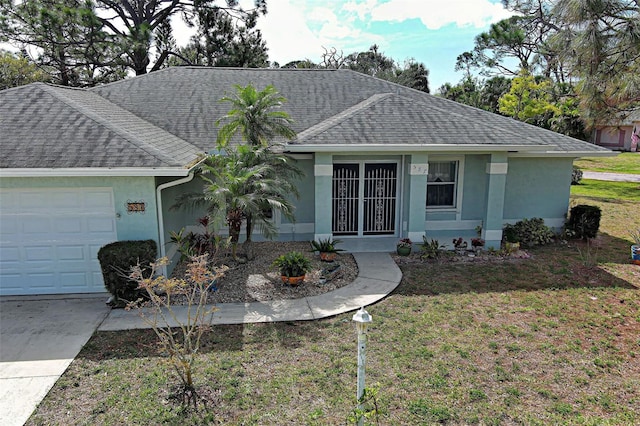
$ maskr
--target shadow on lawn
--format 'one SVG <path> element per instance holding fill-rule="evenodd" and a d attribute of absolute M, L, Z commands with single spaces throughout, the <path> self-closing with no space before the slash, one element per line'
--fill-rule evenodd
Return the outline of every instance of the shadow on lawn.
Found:
<path fill-rule="evenodd" d="M 242 351 L 245 344 L 251 344 L 254 349 L 261 344 L 272 346 L 276 344 L 286 349 L 294 349 L 310 342 L 321 342 L 323 338 L 323 332 L 309 322 L 278 322 L 264 324 L 216 325 L 204 334 L 201 341 L 199 353 L 227 352 Z M 102 361 L 108 359 L 124 359 L 144 357 L 164 357 L 164 352 L 155 333 L 150 328 L 124 331 L 101 331 L 95 333 L 79 354 L 78 358 L 94 361 Z M 175 329 L 179 337 L 179 329 Z"/>
<path fill-rule="evenodd" d="M 572 241 L 567 245 L 555 244 L 530 250 L 531 259 L 511 259 L 503 261 L 475 262 L 429 262 L 400 265 L 403 275 L 401 283 L 393 294 L 406 296 L 517 291 L 530 291 L 554 289 L 611 287 L 640 289 L 640 268 L 630 263 L 629 242 L 603 233 L 595 242 L 590 244 L 580 241 Z M 606 269 L 615 268 L 617 274 L 628 278 L 619 278 Z"/>

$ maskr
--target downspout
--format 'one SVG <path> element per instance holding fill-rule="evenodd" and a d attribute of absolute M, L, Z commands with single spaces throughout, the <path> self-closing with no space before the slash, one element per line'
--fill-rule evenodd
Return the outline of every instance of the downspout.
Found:
<path fill-rule="evenodd" d="M 156 197 L 159 233 L 160 251 L 160 256 L 161 258 L 166 256 L 165 235 L 163 216 L 162 191 L 167 188 L 183 184 L 189 182 L 194 178 L 195 174 L 192 169 L 186 177 L 159 185 L 156 190 Z M 161 269 L 162 275 L 167 276 L 167 268 L 165 264 Z"/>

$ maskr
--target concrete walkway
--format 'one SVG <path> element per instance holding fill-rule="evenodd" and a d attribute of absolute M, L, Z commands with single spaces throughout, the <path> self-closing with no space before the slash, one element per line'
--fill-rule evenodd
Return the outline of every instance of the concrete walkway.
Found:
<path fill-rule="evenodd" d="M 82 298 L 63 297 L 42 299 L 26 298 L 14 298 L 0 299 L 1 326 L 0 363 L 0 426 L 22 426 L 91 336 L 95 330 L 122 330 L 148 327 L 135 311 L 111 310 L 105 305 L 106 295 L 92 296 L 82 295 Z M 389 254 L 379 253 L 352 253 L 359 267 L 359 274 L 354 282 L 334 291 L 320 295 L 299 299 L 265 302 L 218 304 L 213 319 L 213 324 L 231 324 L 319 319 L 358 309 L 383 299 L 397 287 L 402 277 L 401 272 Z M 175 310 L 184 321 L 187 309 L 176 306 Z"/>
<path fill-rule="evenodd" d="M 633 182 L 636 182 L 640 183 L 640 175 L 632 174 L 609 173 L 599 172 L 595 172 L 583 171 L 583 179 L 588 179 L 608 181 Z"/>

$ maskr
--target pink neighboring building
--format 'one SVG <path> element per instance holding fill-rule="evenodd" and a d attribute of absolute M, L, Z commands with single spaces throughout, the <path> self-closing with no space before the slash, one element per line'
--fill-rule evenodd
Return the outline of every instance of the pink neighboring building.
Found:
<path fill-rule="evenodd" d="M 640 110 L 636 110 L 618 123 L 597 126 L 593 142 L 598 145 L 614 150 L 623 151 L 640 151 Z"/>

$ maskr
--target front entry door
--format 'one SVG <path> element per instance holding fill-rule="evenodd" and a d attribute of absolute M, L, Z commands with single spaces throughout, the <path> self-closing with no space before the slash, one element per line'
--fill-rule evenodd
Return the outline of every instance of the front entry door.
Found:
<path fill-rule="evenodd" d="M 397 163 L 350 163 L 346 164 L 333 164 L 332 229 L 334 235 L 394 235 L 396 226 L 397 192 Z"/>

